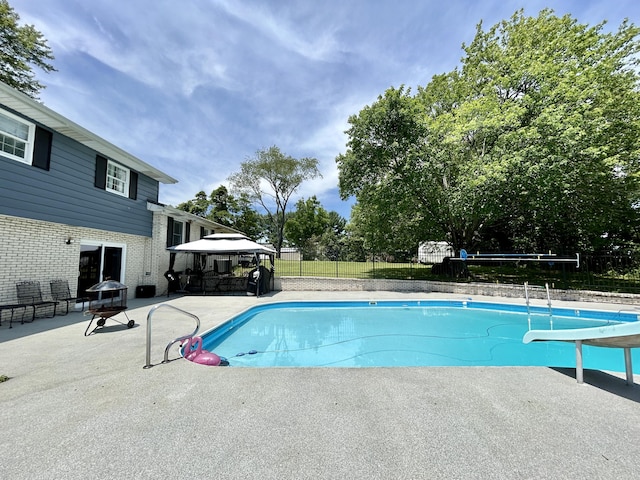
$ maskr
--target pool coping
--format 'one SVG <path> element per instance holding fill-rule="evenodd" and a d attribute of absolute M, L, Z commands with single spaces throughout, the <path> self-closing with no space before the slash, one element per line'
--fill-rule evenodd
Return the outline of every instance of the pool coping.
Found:
<path fill-rule="evenodd" d="M 585 385 L 576 385 L 574 370 L 537 367 L 439 367 L 395 368 L 326 368 L 222 369 L 189 364 L 172 351 L 170 363 L 160 365 L 166 337 L 188 325 L 174 318 L 156 322 L 153 332 L 153 368 L 144 370 L 145 319 L 150 307 L 164 301 L 200 316 L 204 331 L 254 303 L 283 299 L 460 298 L 459 294 L 378 292 L 276 292 L 266 297 L 180 297 L 132 300 L 128 314 L 138 324 L 132 329 L 109 323 L 103 331 L 84 338 L 83 333 L 88 318 L 79 313 L 0 328 L 0 373 L 13 377 L 0 385 L 3 434 L 0 443 L 6 453 L 0 471 L 6 478 L 112 478 L 119 477 L 230 478 L 425 478 L 575 478 L 577 471 L 584 477 L 634 478 L 640 465 L 640 386 L 625 387 L 623 374 L 585 371 Z M 571 303 L 567 305 L 615 310 L 628 305 Z M 505 298 L 499 300 L 522 305 L 523 299 Z"/>

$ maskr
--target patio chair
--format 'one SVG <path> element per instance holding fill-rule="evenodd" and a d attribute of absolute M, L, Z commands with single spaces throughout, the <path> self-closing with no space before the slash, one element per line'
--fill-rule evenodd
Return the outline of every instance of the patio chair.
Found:
<path fill-rule="evenodd" d="M 64 315 L 68 314 L 69 310 L 69 305 L 72 301 L 75 305 L 75 303 L 89 301 L 89 297 L 75 297 L 71 295 L 69 285 L 67 280 L 52 280 L 50 283 L 51 294 L 53 299 L 58 302 L 64 302 L 66 305 L 66 309 Z"/>
<path fill-rule="evenodd" d="M 55 317 L 56 309 L 58 302 L 54 300 L 44 300 L 42 294 L 39 281 L 23 281 L 16 284 L 16 290 L 18 302 L 20 304 L 32 308 L 32 322 L 36 317 L 36 310 L 42 307 L 45 311 L 49 310 L 52 312 L 49 318 Z"/>

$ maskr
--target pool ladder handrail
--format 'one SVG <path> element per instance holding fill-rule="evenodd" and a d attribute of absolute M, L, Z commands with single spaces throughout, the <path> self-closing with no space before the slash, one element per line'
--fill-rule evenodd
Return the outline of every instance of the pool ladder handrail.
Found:
<path fill-rule="evenodd" d="M 198 317 L 186 311 L 169 304 L 163 303 L 164 304 L 157 305 L 151 308 L 147 316 L 146 335 L 146 363 L 143 368 L 147 369 L 152 367 L 151 360 L 151 326 L 153 314 L 159 309 L 164 308 L 171 309 L 194 319 L 196 323 L 196 327 L 193 333 L 179 337 L 169 342 L 165 349 L 163 363 L 168 363 L 168 356 L 170 348 L 177 342 L 181 342 L 196 335 L 200 328 L 200 321 Z"/>
<path fill-rule="evenodd" d="M 549 311 L 550 329 L 553 330 L 553 314 L 551 302 L 549 284 L 545 282 L 545 288 L 546 290 L 548 307 Z"/>
<path fill-rule="evenodd" d="M 554 330 L 553 329 L 553 313 L 550 295 L 549 283 L 545 283 L 545 287 L 547 299 L 548 308 L 550 321 L 550 329 Z M 528 290 L 528 282 L 524 282 L 525 298 L 528 317 L 529 330 L 531 330 L 531 319 L 530 302 Z"/>
<path fill-rule="evenodd" d="M 528 329 L 531 330 L 531 318 L 530 303 L 528 291 L 528 282 L 524 282 L 524 287 L 526 303 L 527 313 L 528 325 Z"/>

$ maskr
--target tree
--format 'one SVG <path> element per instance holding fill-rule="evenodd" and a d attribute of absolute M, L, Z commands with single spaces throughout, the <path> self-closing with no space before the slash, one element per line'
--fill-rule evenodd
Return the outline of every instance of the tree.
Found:
<path fill-rule="evenodd" d="M 226 186 L 222 185 L 212 191 L 208 197 L 204 191 L 197 192 L 195 198 L 179 204 L 176 208 L 194 214 L 240 231 L 251 238 L 261 238 L 265 236 L 265 223 L 263 217 L 251 207 L 251 203 L 247 196 L 242 194 L 237 198 L 229 194 Z"/>
<path fill-rule="evenodd" d="M 19 25 L 19 15 L 12 9 L 7 0 L 0 0 L 0 81 L 5 83 L 33 98 L 37 99 L 40 91 L 46 87 L 37 81 L 32 68 L 36 67 L 47 73 L 56 70 L 50 62 L 54 59 L 52 52 L 42 34 L 32 25 Z"/>
<path fill-rule="evenodd" d="M 549 10 L 543 10 L 537 18 L 525 17 L 521 11 L 485 32 L 479 27 L 475 39 L 465 50 L 462 73 L 468 84 L 477 86 L 471 94 L 481 100 L 464 99 L 467 110 L 463 112 L 461 125 L 468 136 L 472 133 L 477 152 L 480 145 L 504 178 L 495 198 L 494 208 L 507 213 L 499 219 L 515 247 L 522 249 L 595 249 L 623 223 L 637 224 L 638 185 L 640 142 L 640 100 L 637 56 L 640 51 L 638 28 L 624 21 L 616 33 L 603 33 L 603 24 L 592 27 L 579 24 L 568 15 L 557 17 Z"/>
<path fill-rule="evenodd" d="M 227 188 L 223 184 L 211 192 L 209 203 L 210 209 L 209 218 L 214 221 L 224 225 L 231 226 L 235 223 L 234 220 L 230 204 L 233 204 L 235 200 L 228 192 Z"/>
<path fill-rule="evenodd" d="M 196 195 L 194 199 L 179 204 L 176 208 L 187 212 L 196 215 L 200 216 L 204 218 L 208 218 L 208 214 L 210 209 L 210 203 L 208 197 L 204 191 L 199 191 Z"/>
<path fill-rule="evenodd" d="M 307 200 L 301 199 L 296 203 L 296 210 L 288 216 L 284 229 L 285 237 L 294 245 L 300 249 L 304 258 L 309 259 L 316 257 L 316 248 L 319 238 L 329 227 L 329 214 L 321 205 L 314 195 Z"/>
<path fill-rule="evenodd" d="M 329 210 L 327 226 L 325 230 L 319 238 L 318 244 L 319 258 L 326 260 L 348 260 L 348 250 L 347 221 L 337 212 Z"/>
<path fill-rule="evenodd" d="M 388 90 L 377 102 L 349 119 L 347 152 L 337 157 L 341 196 L 356 195 L 358 208 L 351 219 L 356 221 L 363 239 L 376 248 L 388 246 L 390 237 L 405 245 L 411 236 L 415 245 L 421 240 L 448 240 L 456 248 L 471 248 L 492 242 L 505 249 L 531 250 L 596 249 L 604 242 L 631 235 L 638 224 L 640 161 L 640 100 L 637 62 L 639 29 L 625 21 L 615 33 L 603 33 L 603 24 L 592 27 L 579 24 L 569 16 L 557 17 L 545 9 L 536 18 L 524 16 L 522 11 L 484 32 L 480 23 L 473 42 L 466 47 L 461 69 L 435 77 L 414 96 L 402 88 Z"/>
<path fill-rule="evenodd" d="M 279 256 L 283 244 L 285 220 L 289 201 L 303 181 L 321 176 L 317 166 L 319 162 L 314 158 L 307 158 L 297 159 L 283 154 L 278 147 L 273 146 L 268 149 L 257 151 L 255 157 L 248 159 L 240 164 L 240 171 L 229 177 L 232 187 L 242 194 L 246 194 L 251 201 L 257 203 L 265 210 L 275 241 L 275 247 Z"/>
<path fill-rule="evenodd" d="M 428 142 L 428 130 L 422 105 L 409 91 L 402 88 L 389 88 L 373 105 L 365 107 L 358 115 L 350 117 L 348 149 L 346 153 L 337 157 L 339 172 L 339 187 L 343 199 L 354 194 L 358 202 L 351 215 L 352 227 L 363 240 L 365 249 L 370 252 L 380 253 L 401 247 L 414 249 L 420 239 L 442 239 L 451 229 L 450 214 L 447 210 L 446 194 L 450 183 L 447 178 L 446 156 Z M 441 158 L 429 154 L 430 150 Z"/>
<path fill-rule="evenodd" d="M 230 210 L 232 221 L 232 226 L 236 229 L 244 233 L 252 239 L 264 239 L 267 234 L 267 227 L 265 217 L 252 208 L 252 203 L 246 194 L 241 193 L 238 197 L 230 196 Z"/>

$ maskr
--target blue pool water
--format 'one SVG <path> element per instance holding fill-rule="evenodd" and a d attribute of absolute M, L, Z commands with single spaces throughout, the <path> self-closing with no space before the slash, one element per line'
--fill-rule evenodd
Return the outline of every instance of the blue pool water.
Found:
<path fill-rule="evenodd" d="M 270 367 L 369 367 L 432 366 L 534 366 L 575 367 L 575 348 L 573 343 L 551 342 L 522 343 L 522 338 L 528 329 L 549 329 L 582 328 L 638 320 L 638 314 L 583 310 L 553 309 L 552 314 L 545 308 L 532 308 L 528 312 L 525 306 L 469 301 L 419 301 L 407 302 L 382 301 L 378 302 L 281 302 L 254 307 L 202 335 L 204 348 L 228 359 L 230 366 Z M 624 371 L 623 349 L 600 348 L 584 346 L 584 368 L 617 371 Z M 640 360 L 639 349 L 632 349 L 634 359 Z"/>

